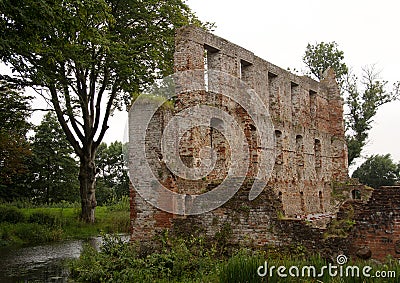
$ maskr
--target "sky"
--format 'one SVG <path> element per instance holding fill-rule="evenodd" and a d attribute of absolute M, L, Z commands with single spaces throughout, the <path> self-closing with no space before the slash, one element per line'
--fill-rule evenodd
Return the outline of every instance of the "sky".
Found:
<path fill-rule="evenodd" d="M 352 68 L 355 74 L 360 75 L 362 66 L 375 65 L 376 69 L 381 71 L 380 76 L 391 84 L 400 80 L 400 38 L 397 31 L 400 26 L 400 1 L 377 0 L 338 0 L 334 1 L 316 0 L 251 0 L 245 1 L 223 0 L 188 0 L 187 3 L 200 20 L 214 22 L 217 26 L 214 33 L 253 52 L 258 56 L 285 69 L 289 67 L 300 70 L 305 69 L 301 59 L 308 43 L 314 44 L 321 41 L 328 42 L 335 41 L 344 53 L 346 64 Z M 399 125 L 400 117 L 400 102 L 393 102 L 381 107 L 374 119 L 373 127 L 370 132 L 369 141 L 361 155 L 365 156 L 390 153 L 396 162 L 400 162 L 400 149 L 399 145 L 400 137 Z M 117 113 L 110 120 L 109 129 L 103 141 L 109 143 L 118 140 L 123 140 L 127 113 Z M 33 121 L 40 121 L 39 117 L 44 114 L 39 112 L 34 115 Z M 43 102 L 37 101 L 34 103 L 43 109 Z M 350 169 L 352 170 L 364 160 L 360 160 Z"/>
<path fill-rule="evenodd" d="M 361 76 L 361 68 L 374 65 L 376 70 L 380 71 L 380 78 L 389 81 L 388 86 L 400 80 L 400 38 L 397 31 L 400 26 L 400 1 L 345 0 L 330 1 L 320 0 L 250 0 L 246 1 L 220 0 L 188 0 L 187 3 L 200 20 L 214 22 L 217 27 L 213 33 L 254 52 L 258 56 L 285 69 L 289 67 L 304 70 L 302 58 L 308 43 L 314 44 L 321 41 L 328 42 L 335 41 L 344 53 L 346 63 L 357 76 Z M 393 102 L 381 107 L 374 119 L 373 127 L 370 132 L 368 144 L 362 153 L 363 156 L 390 153 L 395 162 L 400 162 L 400 102 Z M 360 164 L 364 160 L 359 160 L 351 169 Z"/>

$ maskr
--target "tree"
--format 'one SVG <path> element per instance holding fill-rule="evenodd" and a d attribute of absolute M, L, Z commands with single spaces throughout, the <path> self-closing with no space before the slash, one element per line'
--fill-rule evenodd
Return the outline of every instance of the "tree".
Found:
<path fill-rule="evenodd" d="M 360 167 L 355 170 L 352 176 L 354 178 L 358 178 L 361 183 L 365 184 L 374 188 L 378 188 L 382 186 L 391 186 L 398 182 L 400 177 L 400 166 L 394 163 L 389 153 L 385 155 L 373 155 L 368 158 Z"/>
<path fill-rule="evenodd" d="M 344 86 L 346 94 L 346 104 L 348 109 L 348 113 L 346 116 L 346 137 L 348 152 L 349 164 L 351 164 L 353 160 L 361 156 L 361 151 L 366 144 L 368 139 L 368 133 L 372 126 L 373 118 L 376 114 L 379 107 L 384 104 L 388 103 L 397 99 L 399 93 L 396 84 L 394 92 L 387 90 L 387 82 L 385 81 L 379 80 L 378 74 L 372 66 L 371 68 L 363 68 L 363 76 L 361 80 L 359 80 L 354 76 L 348 76 Z"/>
<path fill-rule="evenodd" d="M 314 75 L 317 79 L 321 79 L 323 74 L 328 67 L 332 67 L 335 71 L 338 83 L 342 94 L 345 99 L 346 109 L 348 113 L 345 114 L 346 136 L 348 151 L 348 163 L 351 164 L 356 158 L 360 157 L 363 148 L 367 142 L 369 132 L 374 117 L 377 112 L 378 108 L 382 105 L 398 99 L 400 82 L 395 83 L 392 91 L 387 90 L 387 82 L 379 79 L 378 73 L 371 67 L 363 69 L 363 77 L 361 81 L 348 71 L 350 70 L 344 62 L 344 52 L 339 50 L 336 42 L 326 43 L 322 42 L 315 45 L 308 44 L 302 61 L 307 65 L 310 74 Z"/>
<path fill-rule="evenodd" d="M 26 138 L 26 135 L 31 126 L 27 121 L 31 113 L 29 102 L 30 97 L 25 96 L 14 86 L 3 81 L 0 81 L 0 169 L 0 198 L 9 201 L 13 198 L 22 196 L 22 189 L 17 180 L 21 175 L 27 172 L 26 160 L 31 154 L 29 143 Z"/>
<path fill-rule="evenodd" d="M 330 67 L 334 69 L 338 82 L 341 87 L 344 79 L 349 71 L 347 66 L 344 62 L 344 52 L 339 50 L 337 43 L 333 41 L 328 43 L 321 42 L 317 44 L 313 45 L 309 44 L 307 45 L 305 53 L 303 57 L 303 61 L 309 70 L 309 75 L 313 76 L 319 80 L 321 80 L 325 71 Z"/>
<path fill-rule="evenodd" d="M 79 170 L 77 163 L 73 157 L 73 149 L 67 140 L 55 116 L 52 112 L 48 112 L 44 117 L 40 125 L 35 128 L 35 133 L 32 144 L 32 154 L 31 170 L 34 176 L 33 186 L 34 190 L 34 196 L 37 201 L 47 203 L 54 202 L 58 202 L 62 200 L 71 201 L 77 200 L 77 193 L 79 190 L 79 185 L 76 178 Z"/>
<path fill-rule="evenodd" d="M 2 0 L 0 4 L 0 59 L 12 67 L 16 75 L 8 80 L 16 80 L 23 85 L 33 87 L 52 105 L 62 128 L 80 161 L 79 176 L 82 220 L 94 223 L 96 202 L 95 193 L 95 177 L 96 173 L 95 158 L 96 152 L 108 128 L 108 120 L 113 111 L 129 104 L 131 95 L 143 89 L 156 79 L 172 72 L 174 40 L 175 28 L 190 23 L 200 24 L 183 0 L 149 0 L 145 1 L 129 0 L 46 0 L 42 1 L 28 0 Z"/>
<path fill-rule="evenodd" d="M 103 192 L 103 202 L 108 198 L 112 197 L 116 197 L 118 199 L 129 194 L 129 178 L 125 166 L 123 150 L 123 145 L 120 141 L 115 141 L 108 146 L 104 143 L 100 144 L 96 157 L 96 162 L 98 169 L 98 180 L 99 184 L 102 188 Z"/>

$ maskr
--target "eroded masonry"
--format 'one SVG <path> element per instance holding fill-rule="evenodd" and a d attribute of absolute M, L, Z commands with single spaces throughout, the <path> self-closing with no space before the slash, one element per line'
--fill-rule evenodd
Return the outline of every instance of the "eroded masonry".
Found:
<path fill-rule="evenodd" d="M 276 224 L 278 219 L 296 220 L 311 215 L 325 215 L 335 211 L 337 203 L 332 199 L 333 185 L 345 181 L 348 175 L 347 152 L 345 144 L 342 101 L 334 73 L 329 70 L 321 82 L 295 75 L 256 56 L 252 52 L 196 27 L 189 26 L 177 30 L 175 48 L 175 72 L 196 71 L 190 79 L 191 84 L 203 86 L 189 91 L 178 91 L 177 96 L 160 107 L 153 116 L 146 132 L 145 151 L 149 166 L 160 183 L 171 191 L 181 194 L 200 195 L 220 185 L 233 165 L 232 148 L 223 133 L 226 122 L 221 119 L 211 118 L 207 127 L 203 125 L 191 128 L 178 140 L 180 160 L 190 169 L 200 166 L 204 148 L 212 148 L 216 155 L 214 168 L 200 179 L 186 178 L 173 174 L 164 159 L 161 142 L 163 131 L 173 117 L 185 109 L 198 105 L 207 105 L 223 110 L 238 123 L 246 139 L 249 152 L 249 162 L 245 179 L 238 192 L 227 202 L 219 208 L 197 215 L 180 215 L 166 212 L 151 205 L 132 188 L 131 218 L 133 239 L 149 239 L 164 228 L 179 233 L 199 233 L 212 237 L 219 231 L 230 228 L 232 241 L 256 245 L 280 243 L 285 240 L 280 231 L 294 224 Z M 211 85 L 220 84 L 221 89 L 230 89 L 230 80 L 213 80 L 211 70 L 237 78 L 251 89 L 259 96 L 267 111 L 256 115 L 267 115 L 272 123 L 270 142 L 273 150 L 263 148 L 262 134 L 246 108 L 221 92 L 210 91 Z M 265 179 L 265 186 L 260 194 L 253 200 L 249 200 L 249 192 L 257 176 L 264 170 L 263 166 L 271 166 L 271 172 Z M 130 137 L 138 130 L 137 121 L 130 117 Z M 170 201 L 159 194 L 157 199 L 160 203 Z M 143 105 L 143 114 L 148 106 Z M 140 176 L 140 172 L 130 172 L 135 174 Z M 130 155 L 130 161 L 136 157 Z"/>

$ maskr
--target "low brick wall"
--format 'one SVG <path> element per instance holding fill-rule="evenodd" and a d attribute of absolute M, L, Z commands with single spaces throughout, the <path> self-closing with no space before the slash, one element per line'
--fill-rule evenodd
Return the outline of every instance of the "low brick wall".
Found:
<path fill-rule="evenodd" d="M 383 260 L 389 255 L 395 258 L 400 258 L 400 186 L 393 187 L 382 187 L 373 191 L 372 195 L 367 203 L 355 209 L 356 213 L 355 218 L 355 224 L 350 237 L 352 244 L 351 253 L 355 255 L 361 252 L 365 253 L 366 250 L 370 250 L 370 254 L 373 259 Z"/>

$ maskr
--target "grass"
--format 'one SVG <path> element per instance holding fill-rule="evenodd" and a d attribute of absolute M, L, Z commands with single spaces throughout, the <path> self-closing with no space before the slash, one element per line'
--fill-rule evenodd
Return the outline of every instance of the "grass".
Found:
<path fill-rule="evenodd" d="M 0 204 L 0 246 L 37 244 L 42 243 L 67 239 L 87 238 L 92 236 L 96 236 L 102 233 L 129 233 L 129 202 L 128 198 L 124 198 L 111 206 L 100 206 L 96 208 L 96 222 L 93 224 L 82 223 L 79 219 L 80 210 L 77 205 L 65 204 L 47 206 L 19 205 L 19 207 L 14 204 Z"/>

